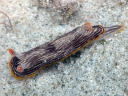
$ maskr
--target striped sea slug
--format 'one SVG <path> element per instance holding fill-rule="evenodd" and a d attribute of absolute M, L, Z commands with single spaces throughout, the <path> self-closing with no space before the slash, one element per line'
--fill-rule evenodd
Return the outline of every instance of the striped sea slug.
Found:
<path fill-rule="evenodd" d="M 100 39 L 109 34 L 120 30 L 122 29 L 122 26 L 118 25 L 113 26 L 109 27 L 104 27 L 100 25 L 96 25 L 94 26 L 90 23 L 86 23 L 82 25 L 77 27 L 71 31 L 59 37 L 58 37 L 54 40 L 50 42 L 47 42 L 28 51 L 24 52 L 20 54 L 15 53 L 13 49 L 8 49 L 9 52 L 12 56 L 11 61 L 10 59 L 9 64 L 11 71 L 12 75 L 16 78 L 18 79 L 22 79 L 28 77 L 33 76 L 33 74 L 41 68 L 45 68 L 45 67 L 60 61 L 68 57 L 73 54 L 74 54 L 82 48 L 95 41 Z"/>

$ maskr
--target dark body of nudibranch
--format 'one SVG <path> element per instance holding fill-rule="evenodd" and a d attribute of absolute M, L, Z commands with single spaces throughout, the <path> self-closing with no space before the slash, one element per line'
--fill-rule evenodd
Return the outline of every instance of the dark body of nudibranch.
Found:
<path fill-rule="evenodd" d="M 42 67 L 45 67 L 49 65 L 62 60 L 66 58 L 80 50 L 82 48 L 96 40 L 98 40 L 108 34 L 121 29 L 123 27 L 116 25 L 118 26 L 107 27 L 103 27 L 100 25 L 93 26 L 89 23 L 85 23 L 84 25 L 80 26 L 69 32 L 59 37 L 53 41 L 49 42 L 48 42 L 30 50 L 26 52 L 24 52 L 20 54 L 15 54 L 13 50 L 9 49 L 9 51 L 12 55 L 12 57 L 9 63 L 10 68 L 14 77 L 18 78 L 16 79 L 21 79 L 25 77 L 30 76 Z"/>

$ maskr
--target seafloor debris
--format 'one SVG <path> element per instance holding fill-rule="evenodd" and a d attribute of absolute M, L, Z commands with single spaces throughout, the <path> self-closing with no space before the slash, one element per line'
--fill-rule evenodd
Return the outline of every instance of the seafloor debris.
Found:
<path fill-rule="evenodd" d="M 80 0 L 33 0 L 38 7 L 40 8 L 51 9 L 54 13 L 55 11 L 57 15 L 59 13 L 60 16 L 62 16 L 62 20 L 65 22 L 66 21 L 77 12 L 78 12 L 78 11 L 80 7 Z"/>
<path fill-rule="evenodd" d="M 0 11 L 0 25 L 4 25 L 5 29 L 7 30 L 5 31 L 13 31 L 13 27 L 11 21 L 9 17 L 4 11 Z"/>

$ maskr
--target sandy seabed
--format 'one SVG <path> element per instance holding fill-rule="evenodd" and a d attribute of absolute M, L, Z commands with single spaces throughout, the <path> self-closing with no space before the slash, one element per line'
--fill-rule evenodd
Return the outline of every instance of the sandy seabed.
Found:
<path fill-rule="evenodd" d="M 30 0 L 0 0 L 0 10 L 7 14 L 12 22 L 13 30 L 9 26 L 5 26 L 5 24 L 0 24 L 0 85 L 0 96 L 128 96 L 128 0 L 86 0 L 81 3 L 81 6 L 77 14 L 68 20 L 68 22 L 64 24 L 60 24 L 59 20 L 57 21 L 52 18 L 52 14 L 57 14 L 51 11 L 51 13 L 44 9 L 40 9 L 36 6 L 33 6 Z M 7 63 L 10 59 L 10 55 L 6 52 L 8 48 L 12 48 L 18 53 L 20 53 L 28 50 L 48 41 L 53 40 L 59 35 L 63 34 L 84 23 L 85 22 L 91 22 L 96 25 L 97 24 L 101 24 L 104 26 L 110 26 L 118 24 L 122 24 L 126 26 L 126 29 L 122 32 L 118 34 L 109 36 L 109 38 L 105 38 L 105 42 L 100 41 L 92 45 L 91 47 L 83 49 L 79 55 L 80 56 L 71 57 L 65 62 L 64 62 L 42 71 L 35 77 L 27 80 L 19 81 L 15 79 L 10 75 L 9 70 Z M 0 13 L 0 22 L 4 22 L 8 25 L 9 24 L 7 17 Z"/>

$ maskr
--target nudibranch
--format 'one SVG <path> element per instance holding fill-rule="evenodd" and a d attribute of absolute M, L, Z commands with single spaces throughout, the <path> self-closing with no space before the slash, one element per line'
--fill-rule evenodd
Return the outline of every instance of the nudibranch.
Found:
<path fill-rule="evenodd" d="M 13 49 L 8 49 L 8 51 L 12 56 L 11 60 L 9 62 L 9 66 L 11 70 L 12 76 L 13 76 L 17 79 L 25 79 L 23 78 L 34 76 L 35 72 L 36 72 L 41 68 L 45 68 L 45 67 L 60 61 L 74 54 L 82 48 L 88 45 L 89 44 L 93 43 L 94 41 L 98 40 L 111 33 L 116 32 L 122 29 L 122 27 L 121 25 L 117 25 L 109 27 L 104 27 L 100 25 L 96 25 L 94 26 L 90 23 L 88 22 L 82 25 L 77 27 L 71 31 L 63 35 L 58 37 L 54 40 L 50 42 L 47 42 L 28 51 L 21 53 L 22 54 L 15 53 Z"/>

